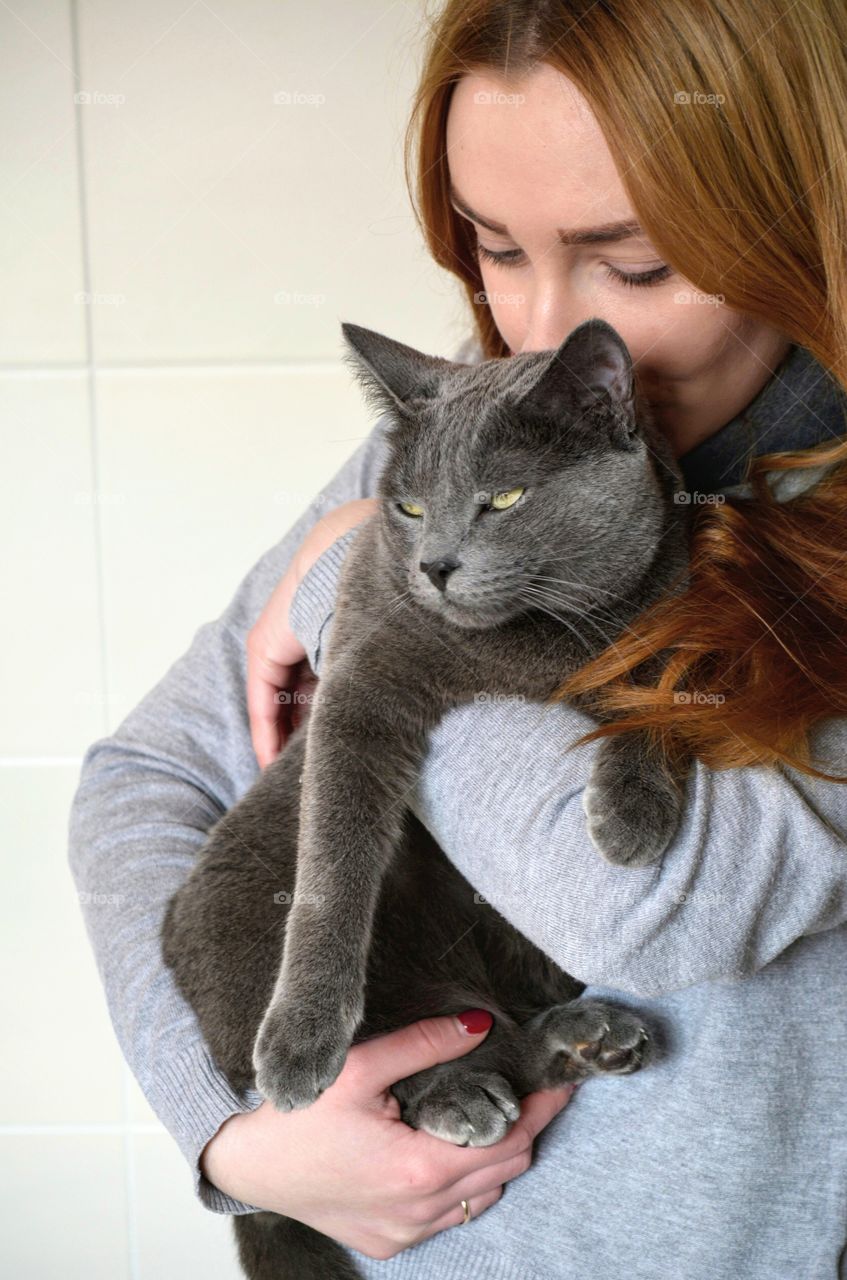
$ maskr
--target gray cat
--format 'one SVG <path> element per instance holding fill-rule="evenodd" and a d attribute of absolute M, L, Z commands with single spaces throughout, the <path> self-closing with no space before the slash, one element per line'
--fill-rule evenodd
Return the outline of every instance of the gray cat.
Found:
<path fill-rule="evenodd" d="M 505 1136 L 526 1093 L 599 1073 L 628 1074 L 648 1062 L 656 1043 L 630 1009 L 577 998 L 584 986 L 563 972 L 475 893 L 403 801 L 416 784 L 430 731 L 448 709 L 482 694 L 520 695 L 543 703 L 569 673 L 608 646 L 650 603 L 686 585 L 691 505 L 675 499 L 685 486 L 672 452 L 635 389 L 630 355 L 614 328 L 593 319 L 577 327 L 558 349 L 466 366 L 425 354 L 359 326 L 343 324 L 349 359 L 373 408 L 389 414 L 389 455 L 378 485 L 379 511 L 360 527 L 345 559 L 317 700 L 280 755 L 211 831 L 186 882 L 171 900 L 163 927 L 163 953 L 197 1016 L 216 1061 L 238 1091 L 254 1085 L 280 1110 L 308 1106 L 337 1078 L 351 1044 L 431 1015 L 484 1006 L 496 1019 L 484 1042 L 463 1058 L 421 1072 L 392 1086 L 405 1122 L 459 1145 L 488 1145 Z M 636 731 L 600 742 L 585 800 L 591 838 L 609 861 L 641 867 L 661 856 L 680 821 L 686 767 L 658 755 Z M 233 1218 L 242 1265 L 253 1280 L 343 1280 L 359 1275 L 346 1249 L 302 1224 L 263 1211 Z M 658 671 L 659 654 L 639 674 Z"/>

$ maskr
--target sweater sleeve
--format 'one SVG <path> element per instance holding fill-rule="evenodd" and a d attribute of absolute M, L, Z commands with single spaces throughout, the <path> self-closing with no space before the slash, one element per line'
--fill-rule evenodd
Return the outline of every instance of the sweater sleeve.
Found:
<path fill-rule="evenodd" d="M 257 1091 L 236 1095 L 211 1057 L 191 1006 L 183 998 L 161 954 L 160 933 L 167 902 L 185 880 L 213 824 L 242 796 L 258 775 L 246 705 L 246 636 L 309 530 L 327 509 L 352 499 L 373 496 L 385 451 L 384 416 L 282 539 L 254 564 L 220 618 L 200 626 L 187 650 L 113 733 L 92 743 L 85 753 L 69 819 L 69 862 L 110 1015 L 123 1055 L 149 1102 L 188 1160 L 197 1196 L 205 1207 L 218 1213 L 249 1213 L 257 1209 L 223 1193 L 202 1175 L 198 1162 L 204 1146 L 231 1115 L 256 1109 L 263 1099 Z"/>
<path fill-rule="evenodd" d="M 759 765 L 715 772 L 696 760 L 688 780 L 683 821 L 659 864 L 637 870 L 610 865 L 595 849 L 588 835 L 582 799 L 599 742 L 568 748 L 597 722 L 571 705 L 492 699 L 452 708 L 428 736 L 428 752 L 410 806 L 461 872 L 507 918 L 566 971 L 584 983 L 653 998 L 703 981 L 740 979 L 763 967 L 800 938 L 847 922 L 847 785 L 822 781 L 792 770 L 777 771 Z M 332 543 L 302 579 L 290 605 L 289 619 L 317 674 L 332 619 L 336 585 L 355 528 Z M 847 775 L 847 720 L 833 718 L 818 725 L 810 737 L 814 759 L 826 772 Z"/>

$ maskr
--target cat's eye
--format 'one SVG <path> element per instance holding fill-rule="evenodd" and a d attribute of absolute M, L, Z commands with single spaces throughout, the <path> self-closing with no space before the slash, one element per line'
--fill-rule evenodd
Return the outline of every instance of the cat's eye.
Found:
<path fill-rule="evenodd" d="M 408 515 L 418 517 L 423 515 L 423 508 L 417 504 L 405 501 L 398 502 L 398 506 Z"/>
<path fill-rule="evenodd" d="M 519 487 L 505 491 L 492 495 L 490 502 L 490 506 L 498 510 L 503 510 L 513 506 L 524 492 L 526 487 Z"/>

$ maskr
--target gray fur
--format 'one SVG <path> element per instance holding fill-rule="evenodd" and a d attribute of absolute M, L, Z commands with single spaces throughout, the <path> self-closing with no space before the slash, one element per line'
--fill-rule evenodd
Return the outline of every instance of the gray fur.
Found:
<path fill-rule="evenodd" d="M 434 358 L 359 326 L 343 325 L 351 362 L 373 407 L 392 416 L 389 457 L 379 483 L 380 510 L 361 526 L 345 560 L 323 675 L 307 722 L 298 726 L 280 756 L 213 830 L 187 881 L 171 901 L 163 930 L 164 956 L 196 1011 L 214 1057 L 238 1090 L 254 1084 L 280 1111 L 309 1105 L 337 1078 L 351 1043 L 429 1015 L 485 1006 L 496 1024 L 474 1052 L 393 1085 L 406 1122 L 458 1144 L 488 1145 L 507 1133 L 526 1092 L 601 1072 L 629 1073 L 645 1063 L 654 1043 L 630 1010 L 576 999 L 582 989 L 477 896 L 403 802 L 417 780 L 429 732 L 449 708 L 483 694 L 519 695 L 543 702 L 569 673 L 605 648 L 647 605 L 685 584 L 691 505 L 673 500 L 684 485 L 672 452 L 636 393 L 629 353 L 612 327 L 596 319 L 579 326 L 557 349 L 468 366 Z M 640 866 L 660 858 L 678 824 L 685 775 L 651 753 L 641 733 L 600 742 L 585 803 L 591 837 L 612 862 Z M 235 1218 L 242 1264 L 250 1277 L 353 1276 L 349 1254 L 309 1229 L 265 1213 Z M 506 510 L 490 508 L 490 497 L 523 486 L 524 494 Z M 423 516 L 404 514 L 399 501 L 418 503 Z"/>

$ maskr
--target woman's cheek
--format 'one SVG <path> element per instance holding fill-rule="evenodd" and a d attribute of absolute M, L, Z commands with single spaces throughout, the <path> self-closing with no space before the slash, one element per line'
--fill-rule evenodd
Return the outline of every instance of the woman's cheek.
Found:
<path fill-rule="evenodd" d="M 629 337 L 621 330 L 621 335 L 628 346 L 633 359 L 641 364 L 645 373 L 648 368 L 660 370 L 666 379 L 689 378 L 712 366 L 726 344 L 728 333 L 722 309 L 705 303 L 697 304 L 677 297 L 672 285 L 667 296 L 650 314 L 645 314 L 643 323 L 629 326 Z"/>
<path fill-rule="evenodd" d="M 526 298 L 517 288 L 510 293 L 501 287 L 493 285 L 485 293 L 497 329 L 512 354 L 519 352 L 523 345 L 523 336 L 528 331 L 527 305 Z"/>

